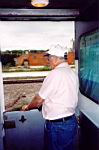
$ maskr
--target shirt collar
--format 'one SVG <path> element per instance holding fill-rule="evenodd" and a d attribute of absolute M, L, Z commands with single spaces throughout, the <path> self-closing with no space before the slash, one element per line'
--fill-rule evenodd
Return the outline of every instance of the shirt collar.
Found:
<path fill-rule="evenodd" d="M 64 62 L 62 63 L 55 67 L 55 68 L 59 68 L 68 66 L 67 62 Z"/>

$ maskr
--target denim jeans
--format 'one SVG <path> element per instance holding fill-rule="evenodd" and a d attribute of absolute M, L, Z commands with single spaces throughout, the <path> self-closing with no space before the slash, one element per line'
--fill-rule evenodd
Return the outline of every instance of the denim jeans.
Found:
<path fill-rule="evenodd" d="M 50 122 L 46 121 L 45 124 L 45 137 L 44 135 L 45 141 L 44 139 L 45 143 L 45 147 L 44 150 L 75 150 L 76 135 L 77 133 L 77 121 L 75 116 L 73 116 L 73 117 L 66 121 L 60 122 Z"/>

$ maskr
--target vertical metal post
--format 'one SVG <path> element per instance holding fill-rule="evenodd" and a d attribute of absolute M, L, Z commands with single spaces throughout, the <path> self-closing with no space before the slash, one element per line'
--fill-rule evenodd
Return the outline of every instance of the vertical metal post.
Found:
<path fill-rule="evenodd" d="M 3 143 L 4 130 L 3 129 L 3 119 L 4 105 L 4 97 L 3 84 L 3 80 L 2 71 L 1 58 L 1 51 L 0 53 L 0 150 L 4 150 Z"/>

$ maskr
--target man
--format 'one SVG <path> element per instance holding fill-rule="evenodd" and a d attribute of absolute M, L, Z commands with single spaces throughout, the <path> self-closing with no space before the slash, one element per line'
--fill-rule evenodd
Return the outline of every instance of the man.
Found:
<path fill-rule="evenodd" d="M 78 78 L 76 75 L 69 66 L 64 58 L 64 56 L 65 50 L 59 45 L 57 45 L 48 50 L 49 58 L 49 62 L 52 69 L 52 70 L 45 79 L 39 92 L 28 106 L 24 106 L 22 110 L 29 110 L 35 108 L 39 108 L 42 104 L 42 112 L 43 116 L 45 119 L 45 150 L 74 150 L 74 143 L 77 131 L 77 123 L 74 113 L 75 115 L 75 109 L 77 105 L 78 99 Z"/>

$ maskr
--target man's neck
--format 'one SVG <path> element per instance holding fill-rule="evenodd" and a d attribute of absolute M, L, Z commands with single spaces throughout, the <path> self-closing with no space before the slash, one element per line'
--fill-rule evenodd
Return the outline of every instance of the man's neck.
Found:
<path fill-rule="evenodd" d="M 65 61 L 61 60 L 62 61 L 58 61 L 54 68 L 55 68 L 59 65 L 63 63 L 65 63 Z"/>

